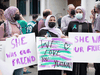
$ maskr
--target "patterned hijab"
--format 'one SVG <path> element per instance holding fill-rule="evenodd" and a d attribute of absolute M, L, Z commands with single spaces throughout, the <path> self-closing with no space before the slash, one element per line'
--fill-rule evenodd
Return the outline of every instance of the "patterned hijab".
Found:
<path fill-rule="evenodd" d="M 10 23 L 11 24 L 12 24 L 16 25 L 19 29 L 21 28 L 17 21 L 14 20 L 14 15 L 17 13 L 15 12 L 19 9 L 16 7 L 12 6 L 8 8 L 7 8 L 4 13 L 4 15 L 6 19 L 5 23 L 6 25 L 6 32 L 8 35 L 8 37 L 10 37 L 12 32 L 11 27 Z"/>

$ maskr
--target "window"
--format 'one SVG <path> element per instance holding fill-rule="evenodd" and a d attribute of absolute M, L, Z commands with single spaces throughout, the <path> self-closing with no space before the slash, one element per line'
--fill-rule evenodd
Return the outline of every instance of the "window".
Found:
<path fill-rule="evenodd" d="M 40 0 L 30 0 L 30 15 L 35 14 L 40 14 Z"/>
<path fill-rule="evenodd" d="M 26 0 L 17 0 L 17 6 L 19 10 L 22 15 L 26 15 Z"/>

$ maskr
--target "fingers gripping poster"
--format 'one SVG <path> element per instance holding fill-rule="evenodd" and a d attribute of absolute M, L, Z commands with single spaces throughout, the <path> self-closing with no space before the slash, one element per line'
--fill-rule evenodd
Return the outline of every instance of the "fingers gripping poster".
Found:
<path fill-rule="evenodd" d="M 6 54 L 5 52 L 6 62 L 10 64 L 9 65 L 13 66 L 15 70 L 16 69 L 24 67 L 31 65 L 36 64 L 36 58 L 37 60 L 36 55 L 37 53 L 36 50 L 35 46 L 36 48 L 35 44 L 36 46 L 35 41 L 35 34 L 34 33 L 30 34 L 20 35 L 17 39 L 17 37 L 8 38 L 6 41 L 6 52 L 5 50 Z"/>
<path fill-rule="evenodd" d="M 38 70 L 47 70 L 47 69 L 51 70 L 49 69 L 53 70 L 51 69 L 58 70 L 68 70 L 72 71 L 73 65 L 72 61 L 71 63 L 72 58 L 71 51 L 73 47 L 72 48 L 73 45 L 72 40 L 68 39 L 69 38 L 64 39 L 58 38 L 46 38 L 48 39 L 41 37 L 37 37 L 37 47 L 38 61 Z"/>

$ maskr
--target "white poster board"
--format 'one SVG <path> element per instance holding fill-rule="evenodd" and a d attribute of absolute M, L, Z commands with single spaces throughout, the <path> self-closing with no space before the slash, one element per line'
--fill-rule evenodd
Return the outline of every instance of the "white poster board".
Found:
<path fill-rule="evenodd" d="M 69 38 L 73 38 L 74 40 L 73 49 L 72 53 L 73 57 L 73 62 L 81 62 L 96 63 L 100 63 L 100 33 L 69 33 Z"/>
<path fill-rule="evenodd" d="M 9 65 L 13 66 L 14 68 L 15 69 L 16 69 L 28 66 L 35 64 L 36 64 L 36 50 L 35 46 L 36 48 L 35 41 L 35 34 L 33 33 L 31 34 L 20 35 L 18 38 L 16 37 L 7 38 L 6 43 L 6 50 L 5 48 L 6 51 L 5 52 L 6 62 L 10 64 Z"/>
<path fill-rule="evenodd" d="M 60 38 L 47 38 L 47 39 L 42 37 L 38 37 L 37 40 L 37 47 L 38 61 L 38 70 L 48 70 L 46 69 L 50 70 L 54 69 L 52 70 L 67 70 L 72 71 L 73 67 L 73 63 L 71 63 L 72 57 L 71 52 L 73 48 L 73 42 L 72 41 L 74 40 L 67 38 L 64 39 Z"/>
<path fill-rule="evenodd" d="M 7 63 L 3 61 L 0 59 L 0 70 L 2 73 L 2 75 L 12 75 L 14 71 L 14 68 Z"/>

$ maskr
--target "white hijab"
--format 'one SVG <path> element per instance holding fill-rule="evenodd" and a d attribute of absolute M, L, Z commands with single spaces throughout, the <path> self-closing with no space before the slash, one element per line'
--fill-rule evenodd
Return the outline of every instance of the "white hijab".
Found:
<path fill-rule="evenodd" d="M 57 27 L 50 28 L 48 25 L 48 23 L 50 19 L 52 16 L 54 17 L 56 16 L 51 15 L 49 15 L 46 20 L 45 23 L 45 27 L 41 28 L 42 31 L 42 29 L 47 30 L 55 34 L 59 37 L 61 37 L 61 35 L 63 35 L 60 29 L 56 28 Z"/>

